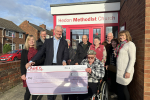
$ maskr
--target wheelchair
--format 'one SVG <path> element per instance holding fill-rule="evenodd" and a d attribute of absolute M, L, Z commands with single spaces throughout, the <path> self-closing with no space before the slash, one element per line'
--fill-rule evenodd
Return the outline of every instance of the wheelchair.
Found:
<path fill-rule="evenodd" d="M 108 100 L 108 85 L 106 81 L 101 80 L 98 85 L 98 87 L 97 94 L 94 94 L 91 99 L 92 100 Z"/>

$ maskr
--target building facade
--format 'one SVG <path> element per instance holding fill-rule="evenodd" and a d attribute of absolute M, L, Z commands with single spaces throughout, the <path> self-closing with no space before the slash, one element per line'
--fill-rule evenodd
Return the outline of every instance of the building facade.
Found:
<path fill-rule="evenodd" d="M 93 43 L 93 39 L 95 35 L 99 36 L 100 37 L 102 42 L 106 39 L 106 36 L 108 32 L 113 32 L 115 37 L 117 37 L 118 32 L 122 30 L 127 30 L 129 31 L 136 46 L 136 56 L 135 71 L 134 76 L 132 81 L 129 85 L 128 87 L 130 92 L 131 100 L 150 100 L 150 11 L 150 0 L 107 0 L 107 1 L 85 2 L 78 3 L 64 4 L 60 4 L 50 5 L 51 7 L 51 14 L 53 15 L 54 23 L 53 22 L 54 27 L 59 24 L 63 26 L 64 29 L 66 29 L 66 38 L 71 40 L 72 38 L 72 46 L 74 46 L 73 42 L 79 43 L 81 41 L 81 37 L 84 33 L 85 34 L 89 36 L 89 40 L 92 44 Z"/>
<path fill-rule="evenodd" d="M 26 20 L 27 21 L 22 22 L 19 26 L 22 30 L 26 32 L 26 38 L 28 34 L 30 35 L 34 35 L 37 41 L 40 37 L 40 31 L 42 30 L 46 30 L 47 36 L 47 38 L 51 38 L 49 37 L 53 36 L 53 32 L 50 31 L 46 29 L 46 25 L 43 24 L 38 26 L 34 24 L 33 24 Z"/>
<path fill-rule="evenodd" d="M 114 33 L 114 37 L 117 37 L 119 29 L 119 16 L 120 4 L 120 0 L 117 0 L 113 2 L 104 2 L 100 1 L 94 2 L 73 3 L 69 4 L 61 4 L 51 5 L 51 13 L 53 16 L 54 23 L 53 23 L 55 28 L 56 25 L 62 25 L 65 31 L 65 34 L 62 34 L 66 36 L 66 39 L 68 39 L 72 40 L 71 44 L 75 50 L 77 45 L 77 44 L 81 42 L 82 41 L 82 37 L 83 35 L 87 35 L 89 38 L 89 42 L 93 43 L 93 41 L 94 37 L 98 37 L 102 40 L 100 41 L 103 42 L 109 32 L 113 32 Z"/>
<path fill-rule="evenodd" d="M 23 48 L 25 41 L 25 32 L 21 29 L 15 24 L 11 21 L 4 19 L 0 18 L 0 53 L 4 52 L 3 51 L 3 46 L 6 44 L 10 44 L 10 45 L 12 48 L 12 50 L 23 49 Z"/>

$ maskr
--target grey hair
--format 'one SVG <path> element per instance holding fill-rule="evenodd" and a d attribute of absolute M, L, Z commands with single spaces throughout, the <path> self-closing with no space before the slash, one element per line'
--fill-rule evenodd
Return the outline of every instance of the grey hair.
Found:
<path fill-rule="evenodd" d="M 113 34 L 114 33 L 110 32 L 106 35 L 111 34 L 113 37 Z"/>
<path fill-rule="evenodd" d="M 47 31 L 43 29 L 43 30 L 40 31 L 40 35 L 42 32 L 46 32 Z"/>
<path fill-rule="evenodd" d="M 56 25 L 55 27 L 55 31 L 57 27 L 60 27 L 62 30 L 63 32 L 63 27 L 60 25 Z"/>
<path fill-rule="evenodd" d="M 65 40 L 70 43 L 70 40 L 68 39 Z"/>

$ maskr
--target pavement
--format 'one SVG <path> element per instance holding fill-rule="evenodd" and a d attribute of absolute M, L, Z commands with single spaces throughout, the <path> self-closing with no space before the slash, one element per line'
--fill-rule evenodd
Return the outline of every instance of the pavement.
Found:
<path fill-rule="evenodd" d="M 20 84 L 7 91 L 2 94 L 0 94 L 0 100 L 24 100 L 23 97 L 24 99 L 25 88 L 24 88 L 22 83 L 20 83 Z M 37 100 L 47 100 L 47 96 L 45 95 L 43 96 L 39 96 Z M 57 100 L 62 100 L 62 98 L 59 94 L 56 99 Z M 110 99 L 110 98 L 109 96 L 109 100 L 117 100 L 115 99 Z M 31 96 L 30 99 L 31 100 Z"/>
<path fill-rule="evenodd" d="M 22 83 L 18 85 L 11 89 L 0 95 L 0 100 L 24 100 L 24 98 L 25 88 L 24 88 Z M 37 100 L 47 100 L 47 96 L 39 96 Z M 62 99 L 60 95 L 58 95 L 56 99 L 57 100 L 62 100 Z M 31 96 L 30 99 L 31 100 Z"/>

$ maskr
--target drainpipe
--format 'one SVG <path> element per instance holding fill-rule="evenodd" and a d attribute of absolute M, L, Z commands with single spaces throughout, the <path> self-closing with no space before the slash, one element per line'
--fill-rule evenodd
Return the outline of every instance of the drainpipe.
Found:
<path fill-rule="evenodd" d="M 127 0 L 124 0 L 123 4 L 121 5 L 120 10 L 120 12 L 123 6 Z"/>
<path fill-rule="evenodd" d="M 2 30 L 3 28 L 2 33 L 2 54 L 3 52 L 3 44 L 4 32 L 5 28 L 4 27 L 0 27 Z"/>

